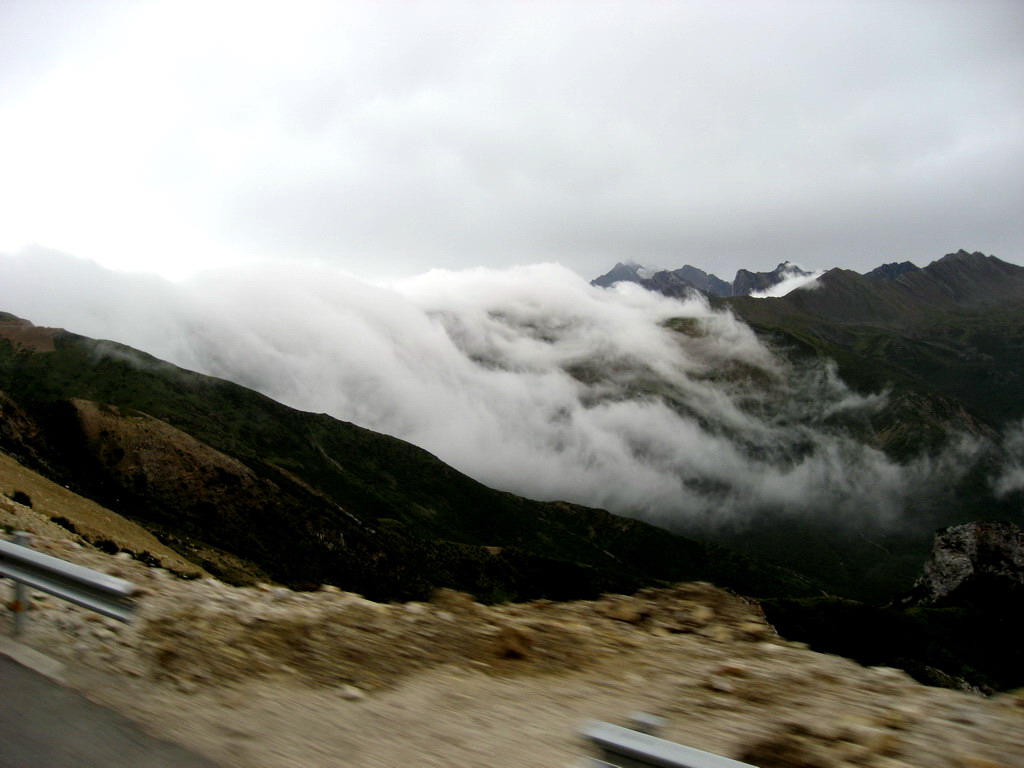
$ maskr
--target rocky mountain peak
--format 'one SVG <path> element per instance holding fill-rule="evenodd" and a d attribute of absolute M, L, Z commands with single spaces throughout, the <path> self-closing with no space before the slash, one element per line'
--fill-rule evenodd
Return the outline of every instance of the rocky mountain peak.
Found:
<path fill-rule="evenodd" d="M 1004 521 L 979 521 L 944 528 L 936 532 L 930 557 L 925 565 L 923 574 L 914 587 L 913 601 L 924 605 L 950 602 L 954 600 L 1004 600 L 1007 594 L 1024 595 L 1024 531 L 1015 524 Z"/>
<path fill-rule="evenodd" d="M 948 254 L 920 270 L 903 274 L 896 280 L 918 297 L 934 305 L 951 302 L 960 305 L 981 305 L 1024 300 L 1024 268 L 978 252 L 971 253 L 961 250 L 955 253 Z"/>
<path fill-rule="evenodd" d="M 694 290 L 721 297 L 732 295 L 732 286 L 714 275 L 690 265 L 674 270 L 655 270 L 633 262 L 619 262 L 607 273 L 591 281 L 591 285 L 599 287 L 609 287 L 615 283 L 624 281 L 637 283 L 649 290 L 670 296 L 681 297 Z"/>
<path fill-rule="evenodd" d="M 640 275 L 641 265 L 632 262 L 626 263 L 618 262 L 610 271 L 591 281 L 591 285 L 599 287 L 609 287 L 615 283 L 624 281 L 631 282 L 640 282 L 641 278 Z"/>
<path fill-rule="evenodd" d="M 902 262 L 892 262 L 884 264 L 876 268 L 865 274 L 866 278 L 881 280 L 893 280 L 906 273 L 919 271 L 920 268 L 908 261 Z"/>
<path fill-rule="evenodd" d="M 723 297 L 732 295 L 732 286 L 714 275 L 690 265 L 685 265 L 680 269 L 673 273 L 708 295 Z"/>
<path fill-rule="evenodd" d="M 980 252 L 969 252 L 960 248 L 957 252 L 947 254 L 937 261 L 939 262 L 950 261 L 975 262 L 979 262 L 991 258 Z"/>
<path fill-rule="evenodd" d="M 766 291 L 787 279 L 797 276 L 807 276 L 813 274 L 788 261 L 781 262 L 774 270 L 767 272 L 753 272 L 743 269 L 738 271 L 732 285 L 733 295 L 748 295 L 754 293 Z"/>
<path fill-rule="evenodd" d="M 695 290 L 717 297 L 726 297 L 766 291 L 787 279 L 797 276 L 804 276 L 812 274 L 787 260 L 778 264 L 774 269 L 768 272 L 755 272 L 744 269 L 738 271 L 735 279 L 731 284 L 703 270 L 688 264 L 678 269 L 657 271 L 646 268 L 634 262 L 618 263 L 607 273 L 591 281 L 594 286 L 607 287 L 617 282 L 626 281 L 637 283 L 649 290 L 673 297 L 682 297 Z"/>

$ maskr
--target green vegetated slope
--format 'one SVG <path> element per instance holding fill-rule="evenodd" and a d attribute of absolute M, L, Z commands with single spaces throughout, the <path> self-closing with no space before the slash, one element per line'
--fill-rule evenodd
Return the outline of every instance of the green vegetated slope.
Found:
<path fill-rule="evenodd" d="M 486 488 L 413 445 L 326 416 L 294 410 L 238 385 L 178 368 L 122 345 L 53 330 L 48 344 L 23 343 L 16 332 L 0 339 L 0 402 L 4 413 L 0 447 L 69 487 L 147 526 L 165 542 L 201 566 L 232 581 L 246 582 L 265 574 L 299 588 L 328 582 L 380 599 L 421 599 L 441 585 L 467 590 L 486 600 L 584 597 L 664 581 L 704 579 L 750 594 L 806 594 L 813 590 L 808 581 L 784 570 L 632 520 L 567 503 L 542 503 Z M 19 321 L 9 316 L 0 320 L 14 327 Z"/>
<path fill-rule="evenodd" d="M 959 401 L 979 420 L 996 427 L 1024 414 L 1024 268 L 977 253 L 961 252 L 947 256 L 922 269 L 890 279 L 868 277 L 835 268 L 821 277 L 817 288 L 796 291 L 777 299 L 732 298 L 725 301 L 733 311 L 760 332 L 771 334 L 836 360 L 844 380 L 863 390 L 891 384 L 899 394 L 908 391 L 940 395 Z"/>
<path fill-rule="evenodd" d="M 887 392 L 886 405 L 865 422 L 844 425 L 844 430 L 901 462 L 935 454 L 962 436 L 989 441 L 990 450 L 980 453 L 958 486 L 940 496 L 921 489 L 898 529 L 829 538 L 829 530 L 815 522 L 802 527 L 782 524 L 757 537 L 746 535 L 723 540 L 757 555 L 798 563 L 806 552 L 833 546 L 842 565 L 836 582 L 862 580 L 865 591 L 845 593 L 853 597 L 878 599 L 908 586 L 928 551 L 932 529 L 979 518 L 1021 519 L 1020 498 L 996 498 L 990 481 L 1003 460 L 997 447 L 1001 430 L 1024 413 L 1024 269 L 981 254 L 961 252 L 948 255 L 926 267 L 890 278 L 865 276 L 837 268 L 820 277 L 817 287 L 795 291 L 782 298 L 735 297 L 716 303 L 730 308 L 779 350 L 795 358 L 833 360 L 841 377 L 858 392 Z"/>
<path fill-rule="evenodd" d="M 842 378 L 859 392 L 888 391 L 887 404 L 860 435 L 900 461 L 937 451 L 957 434 L 993 439 L 1024 412 L 1024 269 L 987 256 L 960 252 L 889 280 L 836 269 L 825 274 L 814 289 L 797 291 L 778 299 L 733 298 L 723 302 L 778 348 L 794 355 L 833 359 Z M 846 655 L 863 663 L 899 666 L 926 683 L 956 686 L 966 683 L 989 690 L 1024 685 L 1024 661 L 1013 631 L 1016 615 L 1008 602 L 977 595 L 938 606 L 915 606 L 898 602 L 882 605 L 906 587 L 930 548 L 928 529 L 979 519 L 1023 520 L 1021 493 L 996 498 L 990 480 L 1001 459 L 998 453 L 983 458 L 949 497 L 916 500 L 901 531 L 833 541 L 840 570 L 863 574 L 879 587 L 858 596 L 863 602 L 830 597 L 770 600 L 764 603 L 768 617 L 785 636 L 811 643 L 816 649 Z M 775 528 L 762 536 L 733 541 L 747 551 L 794 562 L 823 546 L 799 544 L 827 537 L 827 530 Z M 883 579 L 872 579 L 870 569 L 882 569 Z M 816 572 L 813 559 L 805 570 Z"/>

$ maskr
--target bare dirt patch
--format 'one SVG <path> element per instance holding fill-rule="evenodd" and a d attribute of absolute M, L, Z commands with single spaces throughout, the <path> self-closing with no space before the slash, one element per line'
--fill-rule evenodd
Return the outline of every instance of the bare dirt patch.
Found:
<path fill-rule="evenodd" d="M 44 352 L 49 352 L 55 350 L 54 337 L 60 329 L 39 327 L 26 320 L 21 319 L 7 313 L 0 313 L 0 338 L 7 339 L 17 346 Z"/>

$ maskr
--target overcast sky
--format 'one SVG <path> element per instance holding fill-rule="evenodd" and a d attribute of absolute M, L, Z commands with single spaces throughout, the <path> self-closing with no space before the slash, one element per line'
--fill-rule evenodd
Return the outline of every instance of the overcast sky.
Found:
<path fill-rule="evenodd" d="M 206 267 L 266 258 L 326 261 L 369 280 L 403 277 L 437 267 L 453 269 L 557 261 L 590 279 L 622 259 L 673 268 L 689 262 L 730 280 L 738 267 L 767 270 L 786 257 L 811 268 L 843 266 L 864 271 L 886 261 L 910 259 L 921 265 L 961 247 L 1024 262 L 1024 2 L 938 0 L 755 2 L 288 2 L 0 0 L 0 251 L 13 252 L 31 242 L 95 260 L 106 266 L 179 276 Z"/>

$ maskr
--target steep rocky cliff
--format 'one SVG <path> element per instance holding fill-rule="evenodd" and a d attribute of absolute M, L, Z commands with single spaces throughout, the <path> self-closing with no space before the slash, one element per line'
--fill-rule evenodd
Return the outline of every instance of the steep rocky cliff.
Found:
<path fill-rule="evenodd" d="M 840 654 L 867 664 L 900 667 L 923 683 L 985 692 L 1024 686 L 1024 649 L 1019 640 L 1019 611 L 1024 595 L 1024 531 L 1012 522 L 984 521 L 946 527 L 935 534 L 932 553 L 909 595 L 889 605 L 879 606 L 827 597 L 804 600 L 772 600 L 761 603 L 770 622 L 786 637 L 807 642 L 816 650 Z"/>
<path fill-rule="evenodd" d="M 1003 521 L 979 521 L 948 527 L 936 533 L 932 552 L 921 577 L 915 584 L 912 601 L 921 605 L 949 605 L 967 601 L 1012 605 L 1014 600 L 1024 595 L 1024 531 L 1014 523 Z"/>

